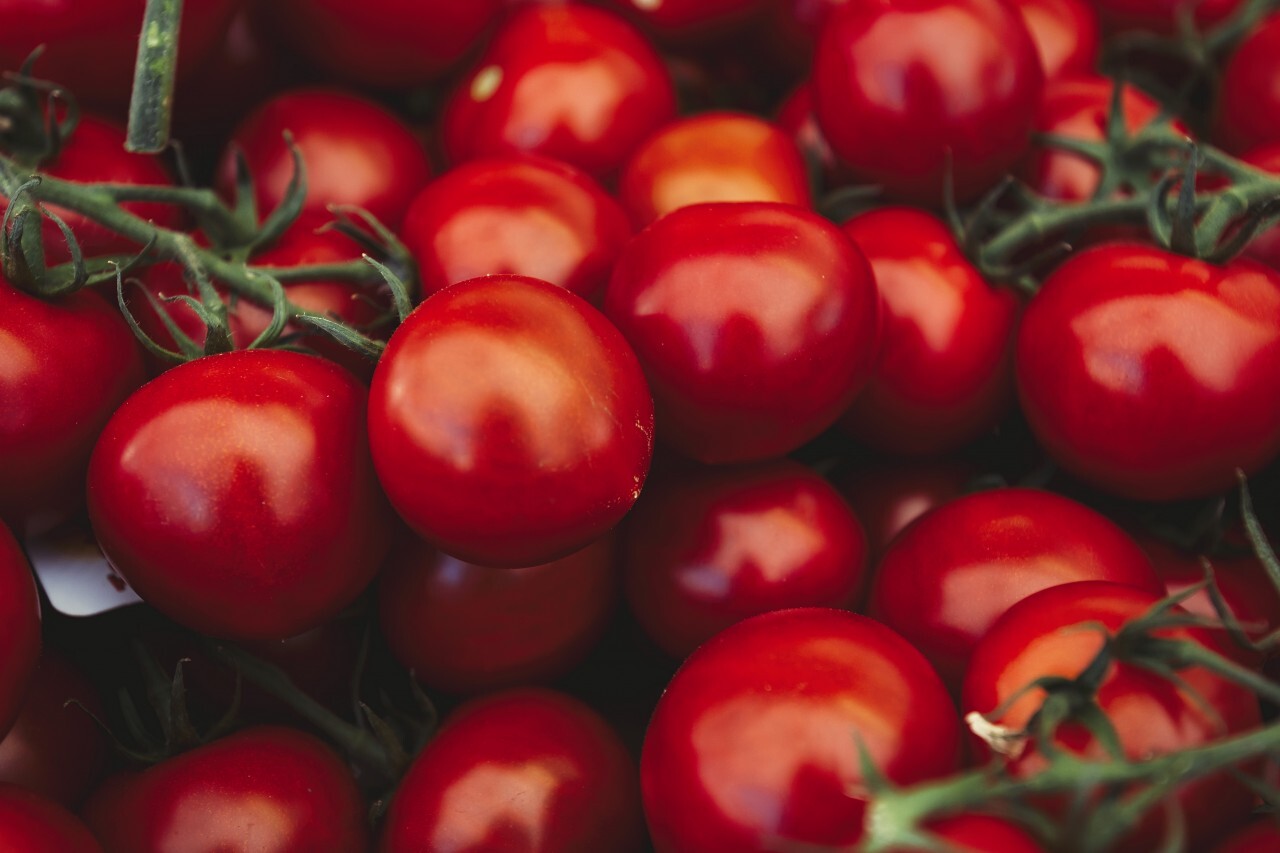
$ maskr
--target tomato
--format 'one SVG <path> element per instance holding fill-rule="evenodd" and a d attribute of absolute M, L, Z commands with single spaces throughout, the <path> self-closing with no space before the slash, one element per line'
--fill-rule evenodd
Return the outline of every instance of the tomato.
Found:
<path fill-rule="evenodd" d="M 500 27 L 488 49 L 452 93 L 440 121 L 444 150 L 451 162 L 523 151 L 562 160 L 600 179 L 614 174 L 646 136 L 673 118 L 676 108 L 673 84 L 659 56 L 634 27 L 611 13 L 585 6 L 527 6 L 514 11 Z"/>
<path fill-rule="evenodd" d="M 653 449 L 653 403 L 635 355 L 615 328 L 583 300 L 553 285 L 529 277 L 487 276 L 451 286 L 424 301 L 394 333 L 372 379 L 368 429 L 379 477 L 397 511 L 416 531 L 451 556 L 489 566 L 529 566 L 567 555 L 608 531 L 631 508 L 643 485 Z"/>
<path fill-rule="evenodd" d="M 1014 4 L 1021 15 L 1039 55 L 1046 80 L 1051 80 L 1068 75 L 1091 73 L 1095 70 L 1099 56 L 1101 39 L 1097 13 L 1087 0 L 1015 0 Z"/>
<path fill-rule="evenodd" d="M 1052 675 L 1078 677 L 1102 647 L 1103 637 L 1092 625 L 1114 631 L 1147 611 L 1159 598 L 1143 590 L 1102 581 L 1087 581 L 1048 588 L 1019 602 L 1000 618 L 976 647 L 964 682 L 962 710 L 989 715 L 987 721 L 1016 730 L 1022 729 L 1045 698 L 1041 688 L 1014 695 L 1036 679 Z M 1258 702 L 1250 691 L 1198 667 L 1181 669 L 1178 683 L 1131 663 L 1113 662 L 1105 672 L 1095 701 L 1114 727 L 1124 756 L 1134 760 L 1167 754 L 1259 726 Z M 1201 849 L 1207 839 L 1239 822 L 1250 809 L 1250 799 L 1240 784 L 1220 775 L 1200 778 L 1181 787 L 1175 796 L 1188 832 L 1190 849 Z M 1106 761 L 1106 752 L 1081 723 L 1068 722 L 1059 728 L 1053 742 L 1061 748 L 1091 760 Z M 1153 809 L 1135 837 L 1127 837 L 1121 849 L 1155 849 L 1165 829 L 1166 816 L 1160 806 Z M 1020 756 L 1009 760 L 1011 771 L 1020 776 L 1034 774 L 1046 761 L 1029 741 Z M 1222 652 L 1210 634 L 1195 628 L 1159 632 L 1159 636 L 1196 642 Z"/>
<path fill-rule="evenodd" d="M 1221 267 L 1142 245 L 1117 244 L 1082 251 L 1059 266 L 1026 308 L 1018 335 L 1015 369 L 1023 410 L 1036 436 L 1063 468 L 1111 492 L 1136 499 L 1171 500 L 1208 495 L 1233 487 L 1236 467 L 1252 474 L 1280 453 L 1280 274 L 1245 259 Z"/>
<path fill-rule="evenodd" d="M 1280 229 L 1273 227 L 1260 232 L 1246 247 L 1244 254 L 1267 265 L 1273 269 L 1280 270 Z M 1280 142 L 1261 145 L 1250 150 L 1239 156 L 1242 161 L 1271 173 L 1280 173 Z"/>
<path fill-rule="evenodd" d="M 942 196 L 948 150 L 957 200 L 967 201 L 982 193 L 1013 166 L 1026 148 L 1044 80 L 1035 46 L 1020 15 L 1002 0 L 886 0 L 874 3 L 846 3 L 833 9 L 817 45 L 812 78 L 815 114 L 830 145 L 862 181 L 879 185 L 894 199 L 936 203 Z"/>
<path fill-rule="evenodd" d="M 5 625 L 5 642 L 0 658 L 0 735 L 8 731 L 18 716 L 35 673 L 41 645 L 40 603 L 31 569 L 23 552 L 4 523 L 0 521 L 0 625 Z"/>
<path fill-rule="evenodd" d="M 632 610 L 648 635 L 671 656 L 684 657 L 719 630 L 757 613 L 798 606 L 852 607 L 861 591 L 866 565 L 866 542 L 861 527 L 837 492 L 813 471 L 795 463 L 781 460 L 749 466 L 686 470 L 652 483 L 624 523 L 625 583 Z"/>
<path fill-rule="evenodd" d="M 245 729 L 162 762 L 142 772 L 111 778 L 94 793 L 84 811 L 85 820 L 109 851 L 216 850 L 226 853 L 255 853 L 265 851 L 339 850 L 360 853 L 370 848 L 366 809 L 354 780 L 341 758 L 314 736 L 281 727 L 262 726 Z"/>
<path fill-rule="evenodd" d="M 806 165 L 795 143 L 779 128 L 754 116 L 726 111 L 712 111 L 678 120 L 657 131 L 629 158 L 619 182 L 619 197 L 638 228 L 680 207 L 703 202 L 763 201 L 811 207 Z"/>
<path fill-rule="evenodd" d="M 23 536 L 48 530 L 71 514 L 84 501 L 84 475 L 93 445 L 112 412 L 145 378 L 141 351 L 118 311 L 95 293 L 83 291 L 50 303 L 23 293 L 0 277 L 0 399 L 5 403 L 0 408 L 0 518 Z"/>
<path fill-rule="evenodd" d="M 1271 15 L 1255 28 L 1238 46 L 1223 67 L 1216 101 L 1215 134 L 1222 145 L 1230 151 L 1239 153 L 1262 144 L 1280 142 L 1280 123 L 1275 116 L 1280 107 L 1280 95 L 1275 82 L 1280 73 L 1280 15 Z"/>
<path fill-rule="evenodd" d="M 63 807 L 35 793 L 13 785 L 0 784 L 0 849 L 23 853 L 102 853 L 102 848 L 83 823 Z"/>
<path fill-rule="evenodd" d="M 388 547 L 389 513 L 375 478 L 364 425 L 367 391 L 350 373 L 317 357 L 285 351 L 249 350 L 197 359 L 166 372 L 137 392 L 113 416 L 94 451 L 88 478 L 89 509 L 95 535 L 111 563 L 143 599 L 178 622 L 206 634 L 235 639 L 278 639 L 299 634 L 329 619 L 358 595 L 373 577 Z"/>
<path fill-rule="evenodd" d="M 925 826 L 925 830 L 943 842 L 950 853 L 1044 853 L 1045 849 L 1024 829 L 1004 818 L 980 814 L 964 813 L 933 821 Z M 915 849 L 908 848 L 894 853 L 916 853 Z M 920 853 L 926 853 L 925 849 L 919 848 Z"/>
<path fill-rule="evenodd" d="M 838 186 L 854 182 L 853 178 L 847 174 L 847 168 L 841 164 L 822 133 L 812 110 L 812 85 L 806 80 L 796 87 L 778 108 L 775 117 L 775 124 L 790 136 L 802 152 L 807 164 L 820 167 L 823 185 L 827 187 Z"/>
<path fill-rule="evenodd" d="M 631 851 L 641 849 L 642 829 L 634 766 L 617 736 L 594 711 L 566 695 L 546 690 L 522 689 L 496 694 L 461 705 L 415 759 L 395 794 L 385 818 L 380 850 L 387 853 L 430 850 Z"/>
<path fill-rule="evenodd" d="M 590 300 L 603 289 L 618 256 L 632 232 L 621 206 L 590 177 L 566 164 L 533 155 L 511 154 L 462 164 L 430 183 L 413 201 L 401 230 L 401 238 L 417 260 L 424 293 L 429 295 L 455 283 L 486 274 L 520 274 L 548 281 Z"/>
<path fill-rule="evenodd" d="M 412 200 L 429 178 L 432 171 L 425 150 L 410 128 L 385 108 L 363 97 L 330 89 L 296 89 L 278 95 L 262 104 L 240 123 L 221 159 L 217 176 L 217 189 L 226 198 L 234 197 L 236 182 L 235 149 L 242 151 L 254 181 L 255 198 L 260 216 L 264 216 L 279 205 L 295 172 L 285 133 L 291 133 L 305 163 L 307 184 L 304 211 L 322 213 L 331 205 L 353 205 L 362 207 L 391 229 L 398 228 Z"/>
<path fill-rule="evenodd" d="M 923 656 L 894 632 L 872 620 L 843 611 L 803 608 L 771 612 L 739 622 L 712 638 L 686 660 L 659 701 L 645 737 L 641 761 L 641 786 L 649 826 L 657 851 L 695 850 L 710 853 L 807 845 L 850 846 L 859 840 L 868 797 L 859 759 L 859 741 L 886 778 L 904 785 L 945 775 L 956 768 L 959 743 L 955 711 L 945 689 Z"/>
<path fill-rule="evenodd" d="M 771 0 L 658 0 L 609 0 L 609 5 L 628 13 L 662 39 L 684 43 L 720 38 L 739 31 L 758 17 Z"/>
<path fill-rule="evenodd" d="M 602 633 L 613 610 L 617 585 L 613 538 L 607 535 L 577 552 L 542 565 L 516 569 L 479 566 L 447 556 L 416 537 L 405 536 L 381 573 L 379 584 L 380 626 L 393 655 L 423 684 L 433 690 L 462 694 L 545 681 L 563 674 L 585 657 Z"/>
<path fill-rule="evenodd" d="M 659 439 L 684 454 L 704 462 L 750 461 L 786 454 L 830 426 L 869 377 L 878 347 L 879 301 L 871 270 L 861 253 L 838 228 L 810 212 L 789 205 L 744 202 L 694 205 L 675 211 L 646 228 L 625 249 L 605 294 L 605 311 L 636 350 L 654 392 Z"/>
<path fill-rule="evenodd" d="M 1011 290 L 991 286 L 964 255 L 947 226 L 933 215 L 909 208 L 889 206 L 854 217 L 842 227 L 871 263 L 883 308 L 881 354 L 871 378 L 841 422 L 857 437 L 874 448 L 902 455 L 938 454 L 959 448 L 993 429 L 1013 401 L 1012 346 L 1019 301 Z"/>
<path fill-rule="evenodd" d="M 1211 853 L 1268 853 L 1280 847 L 1280 828 L 1273 815 L 1265 815 L 1254 820 L 1213 847 Z"/>
<path fill-rule="evenodd" d="M 1111 32 L 1118 31 L 1141 30 L 1172 34 L 1177 33 L 1179 15 L 1190 12 L 1197 27 L 1203 30 L 1231 15 L 1241 4 L 1243 0 L 1091 0 L 1099 14 L 1105 30 Z"/>

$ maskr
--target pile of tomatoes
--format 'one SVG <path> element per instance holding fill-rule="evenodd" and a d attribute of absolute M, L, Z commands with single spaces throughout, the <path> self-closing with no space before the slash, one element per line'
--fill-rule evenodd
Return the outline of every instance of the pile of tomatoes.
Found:
<path fill-rule="evenodd" d="M 1257 0 L 185 0 L 168 152 L 134 153 L 124 142 L 144 0 L 0 1 L 0 188 L 5 211 L 0 318 L 0 851 L 286 851 L 1215 850 L 1280 850 L 1274 630 L 1280 629 L 1280 567 L 1267 542 L 1280 527 L 1280 233 L 1271 229 L 1280 185 L 1280 10 Z M 50 584 L 113 585 L 106 604 L 77 611 Z"/>

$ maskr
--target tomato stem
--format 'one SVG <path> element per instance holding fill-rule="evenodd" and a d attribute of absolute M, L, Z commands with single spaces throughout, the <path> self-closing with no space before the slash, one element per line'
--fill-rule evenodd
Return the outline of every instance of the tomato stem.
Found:
<path fill-rule="evenodd" d="M 178 46 L 178 37 L 183 5 L 182 0 L 147 0 L 139 39 L 129 116 L 126 146 L 128 150 L 143 153 L 159 153 L 168 146 Z"/>

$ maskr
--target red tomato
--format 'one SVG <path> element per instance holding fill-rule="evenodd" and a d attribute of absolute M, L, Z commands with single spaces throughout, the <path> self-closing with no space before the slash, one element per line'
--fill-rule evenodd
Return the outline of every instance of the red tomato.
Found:
<path fill-rule="evenodd" d="M 619 195 L 634 224 L 641 227 L 678 208 L 702 202 L 766 201 L 811 207 L 807 168 L 797 146 L 781 128 L 753 116 L 730 112 L 706 112 L 670 123 L 650 137 L 629 159 L 620 179 Z"/>
<path fill-rule="evenodd" d="M 948 853 L 1045 853 L 1045 849 L 1024 829 L 1006 819 L 987 815 L 965 813 L 933 821 L 925 826 L 925 830 L 943 842 Z M 929 853 L 923 848 L 906 848 L 893 853 Z"/>
<path fill-rule="evenodd" d="M 629 14 L 664 40 L 684 43 L 722 37 L 740 30 L 760 15 L 770 0 L 656 0 L 609 0 L 609 5 Z"/>
<path fill-rule="evenodd" d="M 457 282 L 488 274 L 516 274 L 540 278 L 590 300 L 602 290 L 623 247 L 632 234 L 622 207 L 592 179 L 573 167 L 543 157 L 513 154 L 462 164 L 430 183 L 412 202 L 400 235 L 418 262 L 423 291 L 427 296 Z"/>
<path fill-rule="evenodd" d="M 18 543 L 4 524 L 0 521 L 0 625 L 4 626 L 5 643 L 0 656 L 0 735 L 8 731 L 19 714 L 34 676 L 41 647 L 41 627 L 40 602 L 31 569 Z"/>
<path fill-rule="evenodd" d="M 672 82 L 659 56 L 634 27 L 615 15 L 585 6 L 526 6 L 513 12 L 469 74 L 452 93 L 441 119 L 443 146 L 451 163 L 520 151 L 545 155 L 571 164 L 600 179 L 615 173 L 645 137 L 674 117 L 676 106 Z"/>
<path fill-rule="evenodd" d="M 819 40 L 813 68 L 814 111 L 830 145 L 863 181 L 880 185 L 893 198 L 935 203 L 942 197 L 945 164 L 949 150 L 956 196 L 961 202 L 978 196 L 1012 167 L 1025 150 L 1044 80 L 1034 44 L 1020 15 L 1002 0 L 886 0 L 874 3 L 847 3 L 834 8 Z"/>
<path fill-rule="evenodd" d="M 94 793 L 84 811 L 86 821 L 109 851 L 159 851 L 216 850 L 222 853 L 329 850 L 360 853 L 370 846 L 365 804 L 350 773 L 341 758 L 316 737 L 286 728 L 262 726 L 246 729 L 167 760 L 143 772 L 110 779 Z"/>
<path fill-rule="evenodd" d="M 684 454 L 705 462 L 751 461 L 786 454 L 830 426 L 869 377 L 878 347 L 879 301 L 871 271 L 861 253 L 838 228 L 810 212 L 787 205 L 764 203 L 720 203 L 690 206 L 671 213 L 641 232 L 624 251 L 605 294 L 605 311 L 635 348 L 654 392 L 660 440 Z"/>
<path fill-rule="evenodd" d="M 993 429 L 1013 400 L 1012 347 L 1019 300 L 1010 289 L 992 287 L 967 259 L 946 225 L 932 214 L 909 208 L 881 208 L 851 219 L 842 227 L 871 263 L 883 310 L 881 353 L 869 381 L 841 422 L 857 437 L 877 449 L 901 455 L 941 454 L 961 447 Z"/>
<path fill-rule="evenodd" d="M 634 766 L 617 736 L 595 712 L 571 697 L 546 690 L 509 690 L 460 706 L 421 752 L 403 778 L 386 815 L 380 848 L 383 853 L 405 853 L 428 850 L 633 851 L 641 847 L 642 829 Z"/>
<path fill-rule="evenodd" d="M 607 536 L 570 555 L 542 565 L 515 569 L 478 566 L 447 556 L 416 537 L 405 536 L 381 573 L 379 585 L 380 627 L 393 654 L 424 686 L 458 695 L 548 680 L 563 674 L 586 657 L 613 613 L 617 585 L 613 537 Z"/>
<path fill-rule="evenodd" d="M 1273 227 L 1258 234 L 1249 244 L 1245 250 L 1245 255 L 1261 262 L 1274 269 L 1280 271 L 1280 228 Z M 1280 173 L 1280 141 L 1251 149 L 1240 156 L 1243 161 L 1271 173 Z"/>
<path fill-rule="evenodd" d="M 422 303 L 394 333 L 373 377 L 369 408 L 370 439 L 379 476 L 397 512 L 419 533 L 452 556 L 490 566 L 526 566 L 546 562 L 580 549 L 615 525 L 635 502 L 647 473 L 653 444 L 653 404 L 637 360 L 620 333 L 583 300 L 552 284 L 521 276 L 489 276 L 450 286 Z"/>
<path fill-rule="evenodd" d="M 1241 42 L 1224 66 L 1220 78 L 1215 121 L 1216 136 L 1224 147 L 1233 152 L 1241 152 L 1262 144 L 1280 142 L 1280 88 L 1275 83 L 1280 76 L 1280 15 L 1273 15 L 1266 19 Z"/>
<path fill-rule="evenodd" d="M 841 164 L 822 133 L 812 109 L 812 85 L 806 80 L 795 88 L 779 107 L 775 117 L 775 122 L 779 128 L 791 136 L 809 164 L 815 164 L 821 168 L 824 187 L 838 186 L 854 182 L 852 177 L 847 174 L 847 168 Z"/>
<path fill-rule="evenodd" d="M 1212 853 L 1271 853 L 1280 847 L 1280 826 L 1273 815 L 1265 815 L 1254 820 L 1213 847 Z"/>
<path fill-rule="evenodd" d="M 35 793 L 13 785 L 0 784 L 0 849 L 17 853 L 102 853 L 102 848 L 84 824 L 63 807 Z"/>
<path fill-rule="evenodd" d="M 140 349 L 118 311 L 95 293 L 83 291 L 51 303 L 29 296 L 0 278 L 0 401 L 0 518 L 22 535 L 46 531 L 72 513 L 84 501 L 84 475 L 93 445 L 112 412 L 145 378 Z"/>
<path fill-rule="evenodd" d="M 1098 60 L 1101 40 L 1097 12 L 1086 0 L 1014 0 L 1014 4 L 1021 15 L 1039 55 L 1046 80 L 1050 81 L 1065 75 L 1087 74 L 1095 71 Z"/>
<path fill-rule="evenodd" d="M 836 610 L 804 608 L 767 613 L 735 624 L 705 643 L 681 667 L 660 699 L 647 732 L 641 760 L 641 784 L 649 826 L 657 851 L 695 850 L 710 853 L 809 845 L 852 846 L 861 838 L 867 798 L 859 757 L 859 740 L 885 777 L 904 785 L 945 775 L 956 769 L 959 743 L 955 710 L 945 690 L 923 656 L 891 630 L 867 618 Z"/>
<path fill-rule="evenodd" d="M 223 155 L 217 174 L 217 188 L 227 199 L 235 196 L 235 148 L 239 148 L 244 154 L 255 184 L 255 199 L 261 217 L 279 205 L 294 174 L 293 161 L 284 134 L 290 132 L 306 166 L 307 191 L 303 210 L 323 213 L 329 205 L 354 205 L 364 208 L 391 229 L 398 228 L 413 198 L 430 178 L 431 170 L 425 150 L 410 128 L 383 107 L 363 97 L 335 90 L 301 89 L 283 93 L 263 103 L 241 122 Z"/>
<path fill-rule="evenodd" d="M 1233 487 L 1237 466 L 1252 474 L 1280 453 L 1280 274 L 1247 260 L 1220 267 L 1141 245 L 1114 244 L 1081 252 L 1059 266 L 1027 307 L 1019 330 L 1015 360 L 1017 381 L 1024 411 L 1037 438 L 1065 469 L 1115 494 L 1146 500 L 1172 500 L 1208 495 Z"/>
<path fill-rule="evenodd" d="M 198 359 L 168 371 L 141 389 L 115 413 L 93 453 L 88 480 L 89 508 L 95 534 L 110 562 L 144 600 L 180 623 L 206 634 L 236 639 L 278 639 L 299 634 L 326 621 L 355 598 L 374 576 L 388 546 L 389 513 L 374 476 L 364 425 L 367 391 L 347 371 L 317 357 L 285 351 L 249 350 Z"/>
<path fill-rule="evenodd" d="M 1178 16 L 1184 12 L 1192 12 L 1197 28 L 1204 29 L 1226 18 L 1236 10 L 1243 0 L 1090 0 L 1099 13 L 1105 30 L 1112 31 L 1142 30 L 1173 34 L 1178 31 Z"/>
<path fill-rule="evenodd" d="M 781 460 L 748 467 L 692 469 L 652 482 L 625 523 L 625 584 L 632 610 L 648 635 L 671 656 L 683 658 L 713 634 L 747 617 L 767 611 L 800 606 L 849 607 L 860 593 L 866 566 L 866 542 L 861 527 L 837 492 L 822 478 L 803 465 Z"/>
<path fill-rule="evenodd" d="M 975 649 L 964 683 L 962 711 L 986 714 L 990 722 L 1016 730 L 1022 729 L 1044 700 L 1044 690 L 1037 688 L 1013 696 L 1038 678 L 1053 675 L 1074 678 L 1082 672 L 1101 648 L 1104 637 L 1090 625 L 1113 631 L 1149 610 L 1159 597 L 1132 587 L 1098 581 L 1088 581 L 1053 587 L 1026 598 L 1000 618 Z M 1257 727 L 1260 722 L 1257 698 L 1246 689 L 1195 666 L 1178 671 L 1181 685 L 1133 664 L 1113 663 L 1105 674 L 1095 700 L 1112 723 L 1125 756 L 1134 761 L 1208 743 L 1226 735 Z M 1219 775 L 1198 779 L 1179 788 L 1177 802 L 1188 831 L 1190 849 L 1202 849 L 1206 840 L 1239 822 L 1251 807 L 1243 786 Z M 1068 722 L 1059 728 L 1054 741 L 1061 748 L 1099 762 L 1106 759 L 1106 752 L 1081 723 Z M 1137 837 L 1128 837 L 1120 849 L 1157 849 L 1168 818 L 1158 805 L 1144 822 Z M 1021 754 L 1008 762 L 1018 776 L 1034 775 L 1046 763 L 1031 741 Z M 1207 632 L 1183 628 L 1158 634 L 1223 650 Z"/>

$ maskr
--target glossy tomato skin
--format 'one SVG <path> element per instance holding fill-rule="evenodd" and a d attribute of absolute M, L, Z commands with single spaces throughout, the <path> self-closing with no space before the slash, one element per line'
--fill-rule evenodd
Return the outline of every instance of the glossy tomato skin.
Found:
<path fill-rule="evenodd" d="M 513 12 L 502 24 L 488 48 L 451 95 L 441 119 L 443 147 L 450 163 L 521 151 L 560 159 L 600 179 L 618 171 L 632 151 L 652 132 L 676 116 L 674 86 L 657 53 L 634 27 L 611 13 L 585 6 L 525 6 Z"/>
<path fill-rule="evenodd" d="M 956 768 L 959 742 L 954 706 L 928 662 L 900 636 L 871 619 L 838 610 L 803 608 L 766 613 L 740 622 L 713 637 L 686 660 L 659 701 L 646 734 L 641 761 L 641 785 L 649 827 L 657 851 L 732 851 L 766 849 L 782 844 L 851 845 L 860 840 L 866 803 L 857 744 L 858 736 L 882 773 L 896 783 L 907 784 L 945 775 Z"/>
<path fill-rule="evenodd" d="M 83 823 L 64 807 L 24 788 L 7 784 L 0 784 L 0 849 L 24 853 L 102 853 L 103 849 Z"/>
<path fill-rule="evenodd" d="M 815 115 L 830 145 L 862 181 L 881 185 L 893 199 L 936 204 L 942 197 L 946 152 L 950 151 L 956 196 L 961 202 L 978 196 L 1011 168 L 1025 150 L 1043 84 L 1043 74 L 1033 41 L 1017 11 L 1002 0 L 886 0 L 874 3 L 845 3 L 832 10 L 818 43 L 813 70 Z"/>
<path fill-rule="evenodd" d="M 1099 57 L 1101 39 L 1097 13 L 1087 0 L 1015 0 L 1014 4 L 1021 15 L 1035 45 L 1047 82 L 1070 74 L 1095 72 Z"/>
<path fill-rule="evenodd" d="M 414 535 L 403 538 L 380 575 L 378 591 L 381 630 L 394 656 L 427 688 L 460 695 L 546 681 L 562 675 L 583 659 L 599 638 L 613 612 L 618 584 L 612 536 L 607 535 L 579 551 L 546 564 L 524 568 L 494 568 L 467 563 L 444 554 Z"/>
<path fill-rule="evenodd" d="M 605 311 L 635 349 L 653 389 L 660 441 L 699 461 L 717 463 L 759 460 L 788 453 L 832 424 L 869 377 L 879 342 L 879 301 L 869 264 L 843 233 L 817 215 L 788 205 L 743 202 L 694 205 L 679 209 L 644 229 L 623 252 L 605 295 Z"/>
<path fill-rule="evenodd" d="M 5 642 L 0 654 L 0 735 L 8 731 L 20 712 L 34 675 L 41 648 L 40 602 L 31 569 L 17 541 L 0 520 L 0 625 L 4 626 Z"/>
<path fill-rule="evenodd" d="M 401 238 L 418 263 L 424 294 L 429 295 L 461 281 L 487 274 L 518 274 L 546 280 L 589 300 L 600 294 L 632 229 L 620 205 L 593 178 L 566 164 L 537 155 L 511 154 L 464 163 L 431 182 L 413 201 L 401 230 Z"/>
<path fill-rule="evenodd" d="M 408 126 L 385 108 L 368 99 L 339 90 L 303 88 L 282 93 L 261 104 L 240 123 L 222 157 L 217 173 L 217 186 L 223 197 L 234 198 L 236 176 L 235 149 L 242 151 L 254 180 L 255 198 L 261 218 L 281 203 L 294 173 L 293 159 L 283 134 L 291 133 L 306 167 L 307 188 L 303 211 L 323 214 L 330 204 L 362 206 L 390 229 L 398 228 L 413 198 L 430 177 L 432 171 L 425 150 Z"/>
<path fill-rule="evenodd" d="M 962 447 L 992 429 L 1013 401 L 1012 345 L 1020 301 L 1010 289 L 993 287 L 970 263 L 944 223 L 931 214 L 911 208 L 887 206 L 855 217 L 841 226 L 871 263 L 882 304 L 881 353 L 870 380 L 841 421 L 854 435 L 872 447 L 900 455 L 936 455 Z"/>
<path fill-rule="evenodd" d="M 569 696 L 548 690 L 520 689 L 496 694 L 461 705 L 417 757 L 402 780 L 386 815 L 380 848 L 383 853 L 436 850 L 464 851 L 515 850 L 545 853 L 553 851 L 632 851 L 640 849 L 643 833 L 634 766 L 617 736 L 595 712 Z"/>
<path fill-rule="evenodd" d="M 615 327 L 583 300 L 545 281 L 510 275 L 483 277 L 451 286 L 424 301 L 393 335 L 373 377 L 369 406 L 369 433 L 377 472 L 395 509 L 420 534 L 454 557 L 496 567 L 536 565 L 576 551 L 614 526 L 635 502 L 647 473 L 653 447 L 653 403 L 635 355 Z"/>
<path fill-rule="evenodd" d="M 84 475 L 94 443 L 114 409 L 146 379 L 140 349 L 118 311 L 95 293 L 83 291 L 50 303 L 25 294 L 0 277 L 0 364 L 6 365 L 0 379 L 0 507 L 0 518 L 22 536 L 47 530 L 71 514 L 84 500 Z"/>
<path fill-rule="evenodd" d="M 962 853 L 1046 853 L 1046 849 L 1025 829 L 1005 818 L 975 813 L 964 813 L 929 822 L 925 827 L 926 831 L 940 839 L 952 850 Z M 915 853 L 914 848 L 904 848 L 898 853 Z"/>
<path fill-rule="evenodd" d="M 85 820 L 110 853 L 215 850 L 225 853 L 259 853 L 265 851 L 339 850 L 361 853 L 370 847 L 366 808 L 352 776 L 340 757 L 317 737 L 294 730 L 270 725 L 248 728 L 169 759 L 142 772 L 112 777 L 95 792 L 84 809 Z"/>
<path fill-rule="evenodd" d="M 866 566 L 866 540 L 859 524 L 837 492 L 812 470 L 793 462 L 781 460 L 746 466 L 691 468 L 652 482 L 624 524 L 624 577 L 630 607 L 647 634 L 671 656 L 683 658 L 718 631 L 757 613 L 800 606 L 851 607 L 861 592 Z"/>
<path fill-rule="evenodd" d="M 367 390 L 345 370 L 318 357 L 285 351 L 246 350 L 198 359 L 166 372 L 129 399 L 113 416 L 95 450 L 89 472 L 89 508 L 95 534 L 110 562 L 144 600 L 180 623 L 206 634 L 235 639 L 279 639 L 299 634 L 324 622 L 353 600 L 372 579 L 388 547 L 390 516 L 370 461 L 364 417 Z"/>
<path fill-rule="evenodd" d="M 1026 308 L 1018 335 L 1014 366 L 1023 410 L 1038 440 L 1065 469 L 1115 494 L 1145 500 L 1172 500 L 1208 495 L 1234 486 L 1237 466 L 1252 474 L 1280 452 L 1280 274 L 1245 259 L 1221 267 L 1141 245 L 1114 244 L 1080 252 L 1058 267 Z"/>
<path fill-rule="evenodd" d="M 1275 81 L 1280 72 L 1280 16 L 1272 15 L 1253 30 L 1239 45 L 1223 67 L 1216 104 L 1215 134 L 1222 145 L 1231 151 L 1239 153 L 1263 144 L 1280 142 L 1280 121 L 1275 117 L 1280 105 L 1280 92 L 1276 91 Z"/>

